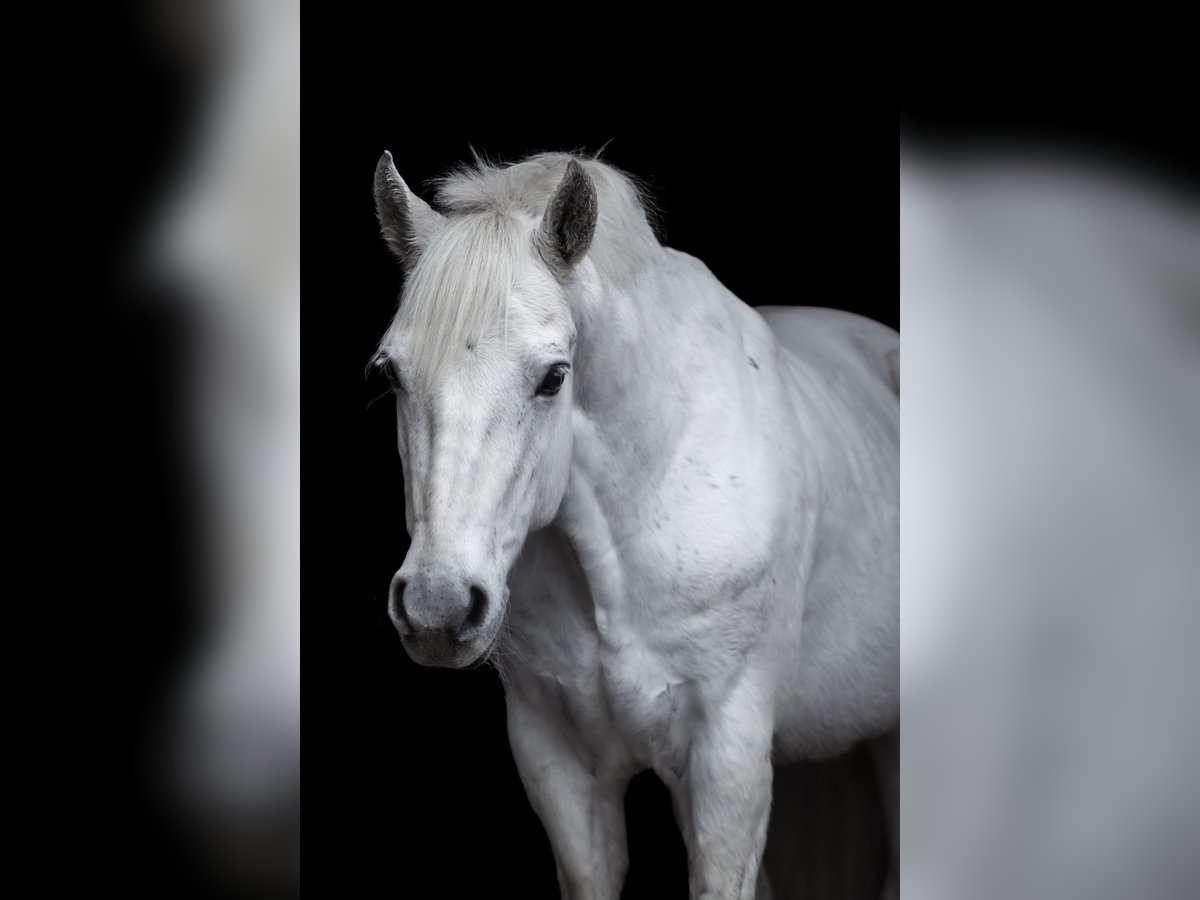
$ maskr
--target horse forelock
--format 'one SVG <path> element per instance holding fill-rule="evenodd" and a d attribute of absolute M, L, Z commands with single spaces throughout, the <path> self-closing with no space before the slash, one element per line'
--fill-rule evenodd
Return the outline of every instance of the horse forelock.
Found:
<path fill-rule="evenodd" d="M 438 372 L 463 351 L 499 333 L 507 333 L 509 321 L 508 303 L 526 256 L 533 253 L 525 240 L 531 219 L 538 221 L 572 158 L 581 164 L 597 189 L 599 212 L 595 235 L 588 253 L 600 277 L 614 284 L 627 280 L 644 265 L 648 254 L 660 245 L 648 220 L 646 200 L 633 180 L 609 164 L 561 152 L 537 155 L 507 167 L 480 161 L 438 179 L 435 203 L 446 217 L 443 225 L 421 251 L 403 289 L 399 309 L 380 346 L 384 355 L 402 332 L 411 335 L 410 353 L 415 364 L 425 371 Z"/>

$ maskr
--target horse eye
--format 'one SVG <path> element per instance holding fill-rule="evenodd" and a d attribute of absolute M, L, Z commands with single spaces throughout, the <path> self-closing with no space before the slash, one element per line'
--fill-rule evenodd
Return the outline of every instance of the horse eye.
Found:
<path fill-rule="evenodd" d="M 537 393 L 543 396 L 548 396 L 556 394 L 561 388 L 565 380 L 568 368 L 566 364 L 556 364 L 550 368 L 538 388 Z"/>
<path fill-rule="evenodd" d="M 383 367 L 386 376 L 389 383 L 394 390 L 403 390 L 403 384 L 393 363 L 389 361 Z"/>

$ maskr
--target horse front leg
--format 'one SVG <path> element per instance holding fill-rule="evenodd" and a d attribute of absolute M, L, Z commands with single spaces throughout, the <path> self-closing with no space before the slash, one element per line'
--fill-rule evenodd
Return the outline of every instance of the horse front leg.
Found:
<path fill-rule="evenodd" d="M 628 778 L 599 759 L 600 748 L 586 746 L 579 736 L 555 716 L 511 694 L 508 699 L 508 729 L 514 758 L 529 799 L 547 832 L 556 861 L 562 900 L 619 900 L 628 862 L 623 801 Z"/>
<path fill-rule="evenodd" d="M 688 847 L 691 897 L 695 900 L 751 900 L 769 895 L 769 887 L 758 883 L 771 806 L 773 717 L 746 676 L 739 687 L 718 708 L 709 712 L 691 746 L 688 768 L 676 789 L 682 793 L 677 803 L 680 816 L 687 820 L 682 830 Z"/>

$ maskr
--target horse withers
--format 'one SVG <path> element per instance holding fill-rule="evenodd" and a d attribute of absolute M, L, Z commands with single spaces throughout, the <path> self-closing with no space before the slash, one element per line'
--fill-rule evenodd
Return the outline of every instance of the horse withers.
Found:
<path fill-rule="evenodd" d="M 409 656 L 419 663 L 460 668 L 487 659 L 500 670 L 505 686 L 511 747 L 530 800 L 548 833 L 566 898 L 618 898 L 627 866 L 623 796 L 631 775 L 651 767 L 669 788 L 688 853 L 692 897 L 747 899 L 770 892 L 759 873 L 771 807 L 773 762 L 831 757 L 864 740 L 874 740 L 893 851 L 885 896 L 898 895 L 896 843 L 899 688 L 898 334 L 853 314 L 818 308 L 750 308 L 725 288 L 699 260 L 659 244 L 632 181 L 604 162 L 562 154 L 539 155 L 505 168 L 478 164 L 441 180 L 438 213 L 409 190 L 385 152 L 374 175 L 377 211 L 385 242 L 407 272 L 400 305 L 375 358 L 394 386 L 411 549 L 391 584 L 389 612 Z"/>

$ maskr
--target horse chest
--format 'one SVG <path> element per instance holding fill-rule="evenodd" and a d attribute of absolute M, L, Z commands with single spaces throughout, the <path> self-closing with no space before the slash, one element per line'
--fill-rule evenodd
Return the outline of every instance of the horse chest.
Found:
<path fill-rule="evenodd" d="M 640 763 L 680 775 L 685 765 L 697 718 L 696 685 L 673 670 L 659 653 L 639 640 L 616 645 L 603 645 L 598 657 L 599 677 L 616 727 L 626 744 Z"/>
<path fill-rule="evenodd" d="M 652 767 L 670 779 L 670 772 L 680 776 L 686 762 L 696 716 L 695 685 L 673 673 L 664 660 L 650 648 L 638 643 L 628 643 L 615 647 L 606 644 L 593 627 L 588 653 L 556 656 L 548 645 L 528 640 L 525 663 L 530 666 L 539 687 L 534 696 L 572 731 L 573 738 L 616 765 L 624 765 L 618 761 L 631 759 L 641 767 Z"/>
<path fill-rule="evenodd" d="M 513 582 L 519 599 L 513 611 L 513 631 L 521 635 L 523 665 L 538 675 L 542 701 L 561 713 L 585 744 L 653 768 L 665 779 L 682 774 L 706 703 L 743 661 L 742 647 L 752 645 L 751 626 L 759 617 L 734 614 L 734 597 L 746 603 L 759 579 L 757 570 L 739 571 L 730 564 L 719 574 L 700 571 L 682 582 L 662 575 L 663 542 L 653 532 L 627 548 L 619 565 L 612 554 L 586 578 L 564 546 L 553 556 L 530 557 Z M 729 598 L 717 608 L 710 597 Z"/>

